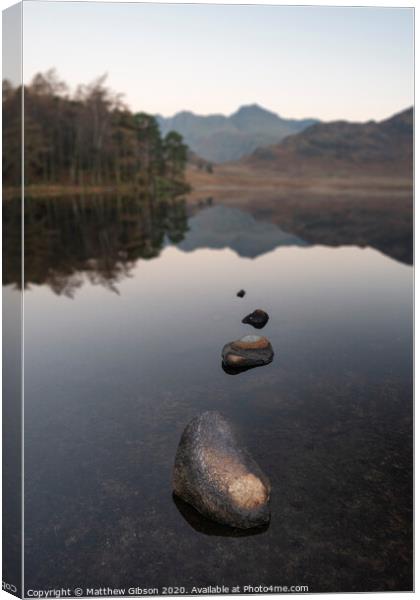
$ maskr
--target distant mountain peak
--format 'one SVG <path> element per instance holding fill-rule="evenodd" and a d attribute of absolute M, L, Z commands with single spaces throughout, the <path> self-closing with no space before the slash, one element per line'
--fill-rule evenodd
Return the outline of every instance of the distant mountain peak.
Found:
<path fill-rule="evenodd" d="M 165 118 L 158 115 L 156 117 L 163 135 L 172 130 L 178 131 L 184 138 L 191 150 L 202 158 L 216 163 L 237 160 L 252 153 L 257 147 L 266 146 L 278 143 L 287 136 L 297 133 L 316 122 L 312 119 L 301 120 L 280 118 L 275 112 L 270 111 L 256 103 L 251 103 L 240 107 L 237 111 L 227 117 L 221 114 L 197 115 L 189 111 L 182 111 L 169 118 Z"/>
<path fill-rule="evenodd" d="M 266 108 L 256 103 L 245 105 L 241 106 L 237 111 L 232 114 L 230 118 L 234 119 L 239 117 L 240 118 L 260 118 L 280 120 L 281 118 L 277 113 Z"/>
<path fill-rule="evenodd" d="M 267 109 L 256 103 L 252 103 L 252 104 L 243 105 L 238 108 L 231 116 L 238 114 L 257 113 L 261 113 L 275 115 L 276 113 Z"/>

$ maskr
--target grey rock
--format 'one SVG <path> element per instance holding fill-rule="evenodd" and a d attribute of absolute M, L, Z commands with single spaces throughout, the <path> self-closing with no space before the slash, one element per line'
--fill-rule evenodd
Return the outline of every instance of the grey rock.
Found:
<path fill-rule="evenodd" d="M 191 505 L 204 516 L 219 523 L 242 529 L 252 528 L 266 525 L 270 519 L 270 511 L 269 504 L 271 488 L 269 480 L 239 441 L 228 421 L 219 412 L 209 411 L 197 416 L 188 424 L 183 433 L 177 451 L 173 474 L 173 490 L 175 495 Z"/>
<path fill-rule="evenodd" d="M 272 362 L 274 356 L 274 352 L 270 342 L 266 337 L 255 335 L 247 335 L 238 340 L 230 342 L 223 347 L 222 354 L 222 364 L 225 370 L 230 373 L 240 372 L 255 367 L 266 365 Z"/>

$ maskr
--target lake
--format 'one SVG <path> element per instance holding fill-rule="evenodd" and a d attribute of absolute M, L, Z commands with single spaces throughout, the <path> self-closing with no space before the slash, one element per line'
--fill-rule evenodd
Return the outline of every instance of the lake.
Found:
<path fill-rule="evenodd" d="M 27 287 L 24 299 L 25 337 L 25 545 L 26 588 L 150 587 L 227 585 L 307 585 L 310 592 L 399 591 L 412 590 L 412 267 L 370 247 L 310 245 L 306 240 L 243 211 L 210 203 L 192 211 L 182 201 L 172 200 L 153 206 L 146 199 L 34 201 L 26 216 Z M 242 532 L 212 523 L 172 496 L 171 475 L 176 450 L 183 429 L 194 416 L 204 410 L 218 410 L 230 420 L 272 483 L 271 522 L 264 530 Z M 255 331 L 240 320 L 255 308 L 265 309 L 271 317 L 262 333 L 270 339 L 276 356 L 270 365 L 229 376 L 220 365 L 223 344 Z M 15 296 L 13 268 L 6 278 L 6 296 Z M 242 288 L 247 292 L 243 299 L 235 295 Z"/>

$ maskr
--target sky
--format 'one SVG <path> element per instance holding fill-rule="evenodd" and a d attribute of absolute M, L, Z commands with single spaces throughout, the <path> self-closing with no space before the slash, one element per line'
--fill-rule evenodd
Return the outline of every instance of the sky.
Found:
<path fill-rule="evenodd" d="M 359 121 L 385 118 L 413 104 L 413 10 L 400 8 L 309 7 L 299 6 L 146 4 L 127 3 L 33 2 L 24 2 L 24 81 L 29 82 L 35 73 L 55 67 L 61 77 L 73 88 L 81 83 L 86 83 L 107 72 L 109 87 L 122 94 L 130 109 L 168 116 L 182 110 L 190 110 L 198 114 L 231 114 L 241 105 L 257 103 L 287 118 L 316 117 L 326 121 L 340 119 Z"/>

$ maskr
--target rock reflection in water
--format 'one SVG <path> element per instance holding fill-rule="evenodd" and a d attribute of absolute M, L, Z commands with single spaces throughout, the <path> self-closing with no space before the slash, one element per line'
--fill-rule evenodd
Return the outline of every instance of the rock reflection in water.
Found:
<path fill-rule="evenodd" d="M 232 375 L 237 375 L 253 369 L 257 367 L 258 366 L 262 366 L 264 365 L 259 365 L 244 367 L 232 367 L 224 363 L 223 359 L 221 362 L 221 367 L 223 371 L 227 374 Z"/>
<path fill-rule="evenodd" d="M 181 515 L 190 526 L 198 532 L 209 536 L 232 537 L 245 537 L 259 535 L 265 533 L 268 529 L 270 525 L 269 523 L 261 526 L 248 529 L 242 529 L 231 527 L 217 523 L 206 518 L 190 505 L 173 494 L 172 497 L 175 505 Z"/>

